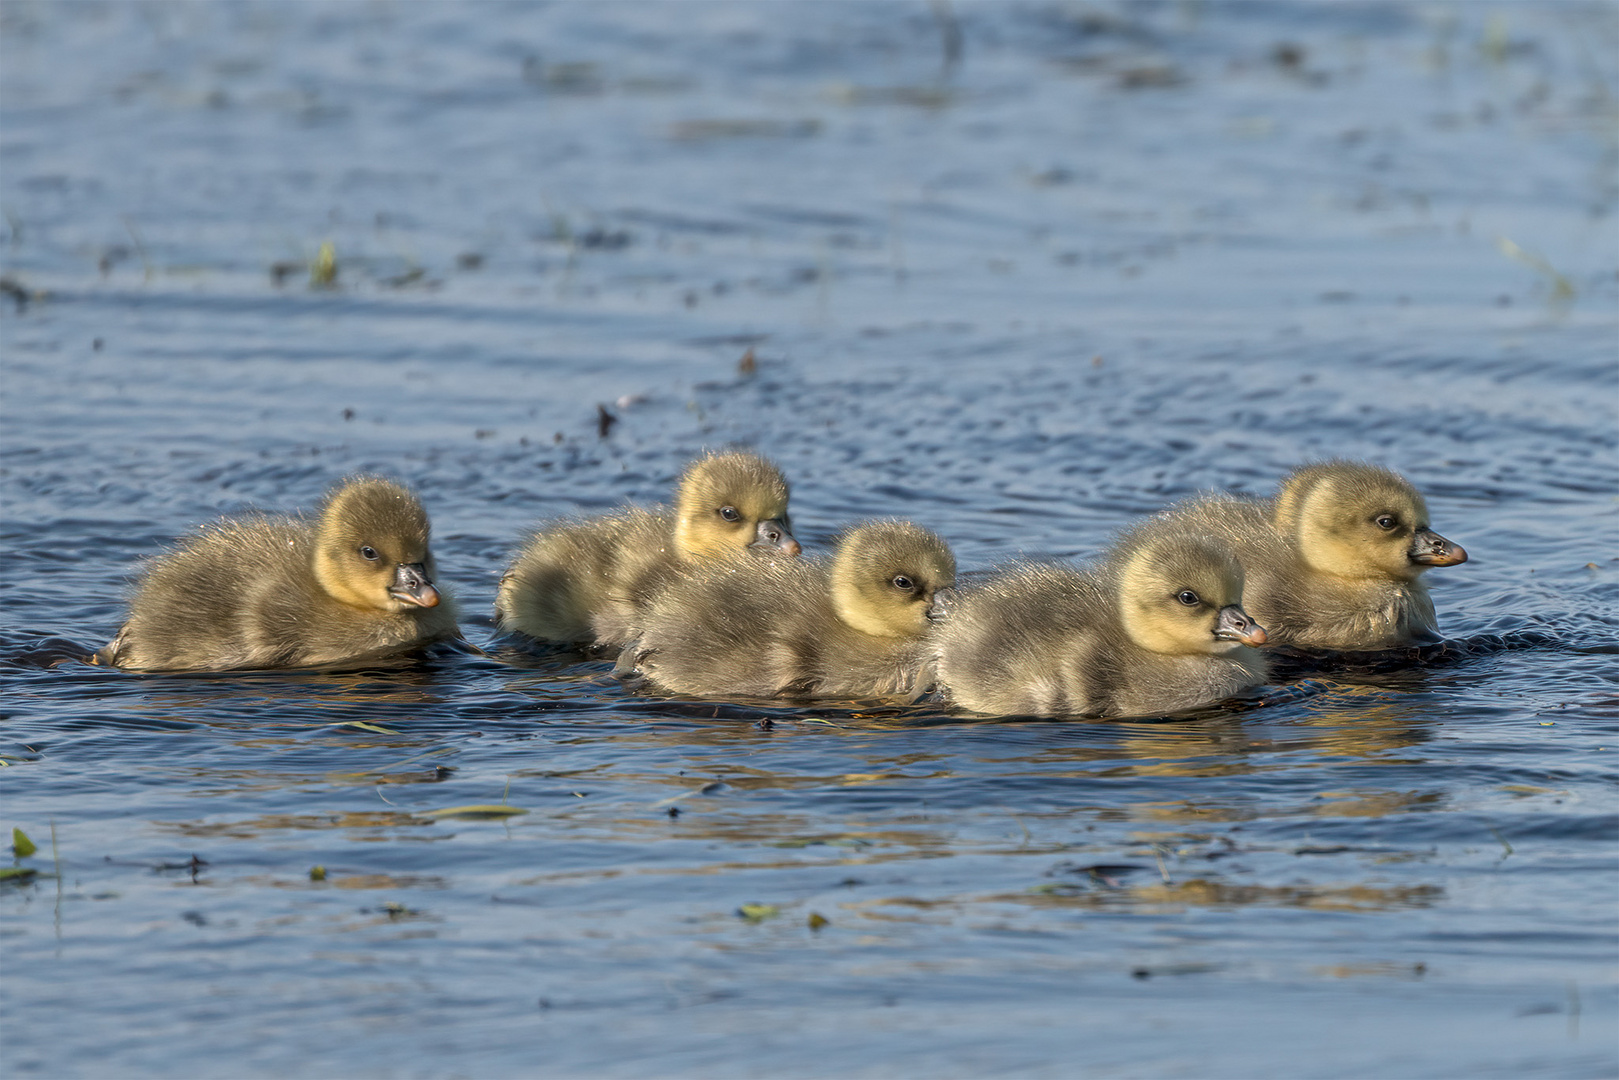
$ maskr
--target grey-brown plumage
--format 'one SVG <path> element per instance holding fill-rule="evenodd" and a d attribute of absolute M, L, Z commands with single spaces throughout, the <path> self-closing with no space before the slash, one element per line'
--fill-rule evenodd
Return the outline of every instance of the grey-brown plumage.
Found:
<path fill-rule="evenodd" d="M 871 522 L 850 530 L 832 560 L 746 558 L 707 568 L 674 583 L 649 605 L 639 641 L 625 647 L 619 673 L 637 672 L 657 689 L 696 696 L 823 698 L 916 697 L 932 684 L 931 653 L 926 637 L 936 594 L 954 583 L 956 564 L 947 544 L 935 534 L 906 522 Z"/>
<path fill-rule="evenodd" d="M 788 515 L 789 487 L 776 466 L 750 453 L 734 452 L 707 456 L 691 464 L 681 478 L 674 508 L 630 509 L 619 513 L 554 525 L 537 533 L 516 558 L 500 582 L 495 611 L 498 628 L 544 641 L 619 646 L 637 634 L 640 613 L 649 599 L 676 577 L 706 563 L 726 560 L 751 549 L 795 557 L 802 550 L 792 535 Z"/>
<path fill-rule="evenodd" d="M 435 586 L 436 567 L 429 547 L 429 521 L 420 503 L 407 489 L 385 479 L 359 478 L 347 481 L 327 497 L 315 521 L 291 517 L 259 517 L 215 523 L 149 564 L 133 596 L 129 618 L 114 640 L 96 655 L 97 662 L 140 671 L 219 670 L 323 665 L 377 656 L 459 636 L 454 603 Z"/>
<path fill-rule="evenodd" d="M 1265 681 L 1265 660 L 1251 645 L 1264 644 L 1266 633 L 1243 612 L 1243 572 L 1229 550 L 1221 544 L 1157 525 L 1130 532 L 1095 566 L 1031 565 L 1006 571 L 961 594 L 940 623 L 936 639 L 939 681 L 959 706 L 984 714 L 1058 716 L 1148 716 L 1175 712 L 1215 702 Z"/>
<path fill-rule="evenodd" d="M 1430 567 L 1455 565 L 1467 561 L 1466 551 L 1431 530 L 1425 500 L 1407 480 L 1392 471 L 1364 463 L 1333 461 L 1299 468 L 1284 480 L 1274 500 L 1212 494 L 1172 508 L 1160 517 L 1229 541 L 1245 568 L 1245 607 L 1266 627 L 1274 644 L 1316 649 L 1372 651 L 1438 640 L 1436 612 L 1420 574 Z"/>

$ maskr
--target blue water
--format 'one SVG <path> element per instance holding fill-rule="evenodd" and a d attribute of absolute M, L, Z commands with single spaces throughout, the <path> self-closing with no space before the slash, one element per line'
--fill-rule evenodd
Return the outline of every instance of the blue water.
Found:
<path fill-rule="evenodd" d="M 1619 1071 L 1616 522 L 1619 379 L 1619 9 L 1610 4 L 106 4 L 0 6 L 0 498 L 6 559 L 0 640 L 2 821 L 36 841 L 32 880 L 0 884 L 0 1065 L 9 1076 L 388 1076 L 1610 1076 Z M 1346 455 L 1401 469 L 1427 494 L 1434 525 L 1473 557 L 1428 575 L 1449 646 L 1411 662 L 1285 671 L 1259 701 L 1170 721 L 983 721 L 917 708 L 773 709 L 627 695 L 599 662 L 534 655 L 491 638 L 493 585 L 525 530 L 550 517 L 663 498 L 692 454 L 730 444 L 770 454 L 792 479 L 795 531 L 814 547 L 860 516 L 907 516 L 947 537 L 968 572 L 1020 555 L 1088 557 L 1133 518 L 1204 488 L 1266 492 L 1299 461 Z M 137 676 L 72 662 L 116 632 L 139 560 L 219 513 L 307 508 L 338 478 L 364 470 L 411 483 L 434 518 L 436 558 L 487 657 L 450 652 L 361 672 Z M 432 811 L 503 801 L 527 814 L 471 820 Z M 307 264 L 332 243 L 336 286 L 311 288 Z"/>

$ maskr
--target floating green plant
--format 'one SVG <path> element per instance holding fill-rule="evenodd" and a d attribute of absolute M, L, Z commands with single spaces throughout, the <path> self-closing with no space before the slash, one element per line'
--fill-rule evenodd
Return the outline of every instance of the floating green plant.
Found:
<path fill-rule="evenodd" d="M 1576 289 L 1570 281 L 1553 267 L 1542 257 L 1526 250 L 1510 239 L 1500 235 L 1497 239 L 1497 247 L 1505 256 L 1521 263 L 1547 276 L 1552 284 L 1552 297 L 1556 300 L 1571 300 L 1576 294 Z"/>
<path fill-rule="evenodd" d="M 329 288 L 334 287 L 338 273 L 338 266 L 334 243 L 325 240 L 321 245 L 310 268 L 310 281 L 313 288 Z"/>

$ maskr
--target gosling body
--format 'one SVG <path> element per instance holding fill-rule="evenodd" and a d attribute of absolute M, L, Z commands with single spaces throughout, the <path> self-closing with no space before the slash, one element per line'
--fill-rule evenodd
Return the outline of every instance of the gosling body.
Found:
<path fill-rule="evenodd" d="M 515 559 L 500 582 L 495 611 L 498 629 L 550 642 L 618 647 L 637 635 L 645 606 L 668 584 L 697 567 L 762 550 L 795 557 L 802 549 L 792 535 L 788 514 L 789 486 L 777 467 L 748 452 L 709 455 L 693 463 L 681 477 L 674 508 L 630 509 L 619 513 L 555 525 L 536 534 Z"/>
<path fill-rule="evenodd" d="M 1229 551 L 1218 543 L 1161 529 L 1142 529 L 1124 539 L 1097 566 L 1031 565 L 1007 571 L 960 595 L 940 624 L 937 639 L 939 681 L 957 705 L 983 714 L 1070 717 L 1152 716 L 1182 711 L 1218 701 L 1266 681 L 1266 661 L 1254 647 L 1265 643 L 1265 631 L 1242 610 L 1243 572 Z"/>
<path fill-rule="evenodd" d="M 649 607 L 640 638 L 625 649 L 619 664 L 620 674 L 636 673 L 655 689 L 693 696 L 816 699 L 916 698 L 933 683 L 932 652 L 927 636 L 936 597 L 955 582 L 955 561 L 947 544 L 933 533 L 906 522 L 872 522 L 856 527 L 842 541 L 833 560 L 746 558 L 706 569 L 669 586 Z"/>
<path fill-rule="evenodd" d="M 134 594 L 128 619 L 112 642 L 95 655 L 99 663 L 137 671 L 221 670 L 316 666 L 384 655 L 459 636 L 454 602 L 435 586 L 436 568 L 429 546 L 429 521 L 418 500 L 404 487 L 386 480 L 362 478 L 346 482 L 328 497 L 314 522 L 294 517 L 259 517 L 214 524 L 149 565 Z"/>
<path fill-rule="evenodd" d="M 1375 651 L 1439 641 L 1437 614 L 1427 588 L 1419 576 L 1430 568 L 1467 562 L 1466 550 L 1431 530 L 1425 499 L 1406 479 L 1389 470 L 1358 462 L 1335 461 L 1300 468 L 1284 480 L 1275 499 L 1255 499 L 1213 494 L 1170 509 L 1161 518 L 1229 541 L 1246 571 L 1245 605 L 1266 628 L 1274 644 L 1318 650 Z"/>

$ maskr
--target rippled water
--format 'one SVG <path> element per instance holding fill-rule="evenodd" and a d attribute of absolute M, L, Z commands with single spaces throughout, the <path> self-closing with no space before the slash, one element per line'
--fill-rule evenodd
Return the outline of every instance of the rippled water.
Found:
<path fill-rule="evenodd" d="M 7 4 L 0 9 L 4 574 L 0 780 L 6 819 L 38 842 L 33 879 L 0 885 L 7 1075 L 1612 1075 L 1616 1070 L 1616 480 L 1619 18 L 1613 5 L 839 5 Z M 1414 661 L 1289 671 L 1260 703 L 1162 722 L 980 721 L 917 709 L 772 709 L 632 697 L 599 664 L 531 655 L 490 639 L 494 581 L 524 530 L 553 515 L 662 498 L 691 454 L 732 443 L 758 447 L 790 474 L 799 537 L 816 544 L 861 515 L 905 515 L 944 534 L 970 571 L 1019 554 L 1089 556 L 1132 517 L 1206 487 L 1262 492 L 1302 459 L 1361 456 L 1407 472 L 1472 562 L 1428 575 L 1450 644 Z M 60 661 L 111 637 L 139 559 L 220 512 L 307 507 L 335 480 L 364 470 L 413 484 L 435 518 L 439 564 L 488 657 L 448 653 L 362 672 L 136 676 Z M 309 288 L 306 265 L 329 240 L 340 267 L 335 288 Z M 527 814 L 474 821 L 433 811 L 504 801 Z"/>

